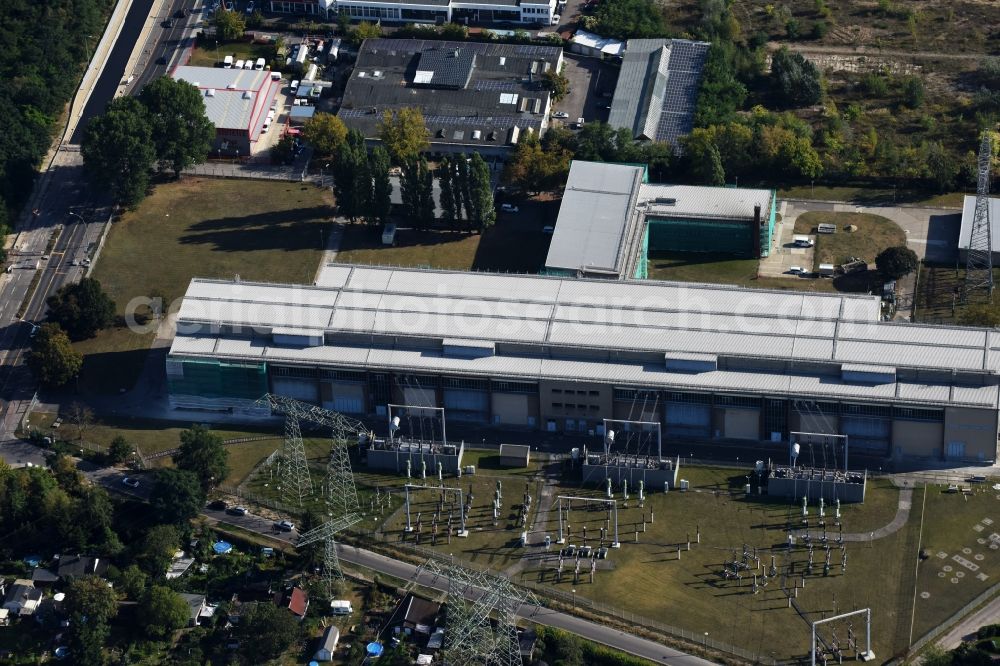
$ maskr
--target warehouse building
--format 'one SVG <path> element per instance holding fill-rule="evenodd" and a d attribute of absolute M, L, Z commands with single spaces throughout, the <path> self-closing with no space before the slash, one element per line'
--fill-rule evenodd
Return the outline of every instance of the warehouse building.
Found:
<path fill-rule="evenodd" d="M 528 25 L 549 26 L 557 12 L 557 0 L 316 0 L 269 0 L 270 12 L 320 15 L 330 19 L 346 13 L 352 19 L 384 22 L 419 23 L 435 24 L 452 22 L 470 25 L 513 22 Z"/>
<path fill-rule="evenodd" d="M 201 93 L 207 116 L 216 128 L 216 139 L 212 147 L 211 155 L 238 156 L 249 156 L 256 151 L 258 140 L 267 129 L 265 125 L 270 110 L 280 89 L 281 79 L 266 70 L 232 69 L 207 67 L 179 66 L 172 73 L 173 78 L 193 84 Z"/>
<path fill-rule="evenodd" d="M 177 332 L 165 364 L 171 403 L 177 408 L 258 414 L 254 401 L 268 391 L 380 421 L 390 403 L 442 407 L 449 421 L 559 432 L 595 434 L 605 418 L 656 421 L 667 440 L 787 442 L 791 431 L 848 434 L 852 452 L 957 460 L 993 460 L 996 454 L 1000 331 L 881 322 L 877 296 L 751 290 L 719 285 L 578 279 L 353 266 L 326 265 L 314 286 L 298 286 L 197 279 L 191 281 L 177 318 Z"/>
<path fill-rule="evenodd" d="M 710 47 L 710 43 L 673 39 L 629 39 L 626 45 L 621 68 L 612 103 L 608 123 L 615 128 L 629 128 L 635 139 L 653 142 L 667 142 L 676 147 L 680 138 L 691 131 L 702 71 Z"/>
<path fill-rule="evenodd" d="M 651 184 L 647 182 L 647 169 L 642 166 L 573 161 L 545 263 L 545 272 L 551 275 L 613 278 L 645 278 L 649 253 L 660 251 L 729 253 L 735 256 L 768 257 L 776 218 L 775 192 L 771 190 Z"/>
<path fill-rule="evenodd" d="M 976 196 L 971 194 L 964 197 L 958 246 L 960 261 L 966 261 L 972 233 L 973 222 L 975 218 Z M 988 203 L 988 212 L 990 224 L 992 251 L 994 265 L 1000 264 L 1000 198 L 989 198 Z"/>
<path fill-rule="evenodd" d="M 549 71 L 560 71 L 564 54 L 560 47 L 549 46 L 420 40 L 368 39 L 363 44 L 345 91 L 339 116 L 349 128 L 360 130 L 372 142 L 377 140 L 377 126 L 386 111 L 418 107 L 424 116 L 432 153 L 479 153 L 485 156 L 503 157 L 528 131 L 540 136 L 546 131 L 551 106 L 551 92 L 542 86 L 542 75 Z"/>

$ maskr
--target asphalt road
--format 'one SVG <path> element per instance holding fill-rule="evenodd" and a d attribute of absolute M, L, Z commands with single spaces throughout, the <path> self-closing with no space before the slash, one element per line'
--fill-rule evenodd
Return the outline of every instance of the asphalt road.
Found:
<path fill-rule="evenodd" d="M 710 666 L 711 662 L 633 635 L 560 612 L 531 604 L 525 604 L 519 608 L 518 615 L 533 622 L 571 632 L 597 642 L 644 658 L 657 663 L 675 666 Z M 403 562 L 360 548 L 338 544 L 338 554 L 342 561 L 396 577 L 408 581 L 415 579 L 420 585 L 447 593 L 447 580 L 425 571 L 416 577 L 418 566 Z M 224 522 L 294 546 L 298 538 L 297 532 L 281 532 L 275 528 L 274 521 L 250 514 L 243 516 L 231 515 L 222 510 L 207 509 L 201 513 L 213 521 Z"/>
<path fill-rule="evenodd" d="M 109 56 L 104 68 L 82 113 L 81 118 L 71 139 L 72 144 L 79 144 L 82 140 L 84 130 L 90 119 L 103 112 L 108 102 L 112 100 L 122 81 L 128 60 L 139 37 L 143 26 L 152 8 L 154 0 L 132 0 L 132 4 L 127 15 L 118 38 Z"/>

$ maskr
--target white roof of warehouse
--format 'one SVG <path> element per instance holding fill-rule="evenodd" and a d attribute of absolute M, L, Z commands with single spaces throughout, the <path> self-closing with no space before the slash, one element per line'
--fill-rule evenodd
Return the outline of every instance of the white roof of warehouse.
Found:
<path fill-rule="evenodd" d="M 178 334 L 171 348 L 171 356 L 335 365 L 347 367 L 518 378 L 582 380 L 675 388 L 767 392 L 942 404 L 997 405 L 998 386 L 950 386 L 945 378 L 950 370 L 1000 372 L 1000 331 L 878 322 L 879 300 L 868 296 L 751 290 L 724 286 L 675 283 L 594 280 L 354 266 L 331 264 L 324 268 L 316 287 L 192 279 L 178 317 Z M 880 371 L 893 366 L 935 371 L 936 380 L 866 384 L 796 372 L 722 369 L 695 373 L 671 371 L 664 362 L 612 361 L 608 354 L 636 351 L 801 360 L 867 366 Z M 475 358 L 455 356 L 425 345 L 408 348 L 401 341 L 410 337 L 475 341 L 549 348 L 550 352 L 486 355 Z M 269 334 L 274 327 L 335 336 L 324 344 L 312 346 L 275 345 Z M 242 335 L 218 334 L 232 325 L 245 329 Z"/>
<path fill-rule="evenodd" d="M 644 204 L 647 215 L 655 217 L 680 218 L 740 219 L 745 220 L 753 219 L 754 205 L 761 205 L 761 218 L 766 220 L 769 214 L 773 193 L 767 189 L 758 189 L 661 184 L 642 184 L 639 195 L 639 205 Z M 664 199 L 675 199 L 674 204 L 664 204 L 656 203 L 657 198 Z"/>
<path fill-rule="evenodd" d="M 967 194 L 964 199 L 958 248 L 967 250 L 969 248 L 977 196 Z M 993 252 L 1000 252 L 1000 198 L 989 198 L 989 213 L 991 237 L 991 248 Z"/>
<path fill-rule="evenodd" d="M 579 29 L 573 34 L 572 42 L 588 48 L 600 50 L 602 53 L 610 55 L 621 55 L 625 48 L 625 42 L 610 38 L 605 38 L 585 30 Z"/>
<path fill-rule="evenodd" d="M 617 271 L 622 245 L 625 239 L 627 225 L 631 217 L 631 204 L 643 179 L 644 167 L 573 161 L 545 263 L 546 268 L 557 268 L 575 270 L 586 267 L 612 271 Z"/>
<path fill-rule="evenodd" d="M 180 66 L 174 70 L 172 75 L 175 79 L 187 81 L 200 89 L 208 119 L 218 128 L 251 131 L 254 125 L 261 125 L 265 115 L 262 111 L 266 108 L 273 94 L 268 95 L 275 83 L 271 79 L 271 72 L 264 70 L 227 69 L 223 68 Z M 255 137 L 259 133 L 259 128 L 251 134 Z"/>
<path fill-rule="evenodd" d="M 751 220 L 755 205 L 761 205 L 761 219 L 768 219 L 773 195 L 772 190 L 642 183 L 645 167 L 630 165 L 573 161 L 545 263 L 546 269 L 591 272 L 602 271 L 620 275 L 627 263 L 624 253 L 640 251 L 634 239 L 645 217 Z M 657 199 L 674 201 L 670 203 L 658 203 Z"/>

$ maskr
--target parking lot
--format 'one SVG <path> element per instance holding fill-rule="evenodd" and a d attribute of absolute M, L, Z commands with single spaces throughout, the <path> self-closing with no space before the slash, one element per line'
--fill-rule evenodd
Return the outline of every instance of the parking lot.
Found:
<path fill-rule="evenodd" d="M 553 126 L 568 125 L 583 117 L 587 121 L 607 122 L 611 100 L 617 80 L 618 68 L 595 58 L 582 57 L 574 54 L 566 53 L 564 58 L 565 64 L 564 74 L 570 81 L 570 92 L 554 107 L 558 111 L 565 111 L 569 117 L 561 120 L 553 119 Z"/>

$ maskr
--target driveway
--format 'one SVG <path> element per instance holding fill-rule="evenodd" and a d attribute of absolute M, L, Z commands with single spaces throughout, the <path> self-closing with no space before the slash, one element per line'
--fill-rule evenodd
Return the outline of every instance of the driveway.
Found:
<path fill-rule="evenodd" d="M 797 266 L 811 273 L 814 263 L 814 247 L 805 248 L 797 246 L 793 241 L 795 220 L 800 212 L 790 205 L 782 201 L 780 205 L 782 220 L 776 224 L 769 256 L 760 261 L 758 271 L 759 275 L 763 277 L 778 277 L 791 278 L 790 267 Z M 815 243 L 815 235 L 809 236 Z"/>
<path fill-rule="evenodd" d="M 609 112 L 605 107 L 610 105 L 612 98 L 601 96 L 606 93 L 613 94 L 617 81 L 618 69 L 600 59 L 584 57 L 566 52 L 564 56 L 565 67 L 564 72 L 570 83 L 570 92 L 555 106 L 555 110 L 564 111 L 570 116 L 562 121 L 556 119 L 552 121 L 553 126 L 575 122 L 577 118 L 582 117 L 589 121 L 607 121 Z"/>
<path fill-rule="evenodd" d="M 883 216 L 897 223 L 907 235 L 907 244 L 919 257 L 933 263 L 953 263 L 956 257 L 958 236 L 961 220 L 961 212 L 955 209 L 890 206 L 858 206 L 853 204 L 800 200 L 786 200 L 786 216 L 794 218 L 807 211 L 850 212 L 868 213 Z"/>

